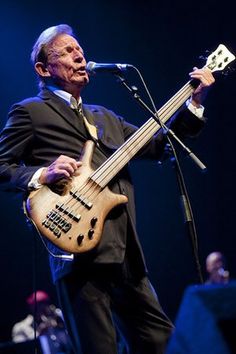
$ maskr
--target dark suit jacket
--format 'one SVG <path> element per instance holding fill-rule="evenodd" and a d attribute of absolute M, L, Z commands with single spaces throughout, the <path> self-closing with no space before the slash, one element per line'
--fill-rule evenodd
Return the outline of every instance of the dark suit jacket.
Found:
<path fill-rule="evenodd" d="M 88 138 L 87 132 L 80 124 L 77 116 L 63 100 L 48 90 L 42 90 L 38 96 L 24 100 L 14 105 L 11 110 L 6 125 L 1 134 L 0 147 L 0 183 L 3 188 L 27 192 L 27 186 L 32 176 L 40 167 L 48 165 L 62 154 L 79 159 L 84 144 Z M 127 165 L 112 181 L 109 186 L 114 192 L 126 194 L 129 200 L 127 206 L 116 207 L 108 216 L 105 223 L 102 239 L 97 248 L 88 254 L 77 256 L 74 262 L 68 262 L 52 258 L 51 265 L 54 280 L 68 273 L 80 262 L 86 261 L 98 263 L 123 263 L 125 252 L 128 243 L 136 262 L 135 267 L 140 274 L 146 271 L 145 264 L 141 248 L 135 229 L 135 210 L 133 188 Z M 99 141 L 99 146 L 95 146 L 91 168 L 95 169 L 99 166 L 138 129 L 102 106 L 88 105 L 83 105 L 84 112 L 89 122 L 97 126 Z M 201 129 L 203 122 L 198 119 L 187 110 L 183 110 L 172 124 L 176 130 L 188 135 L 194 135 Z M 160 134 L 141 150 L 138 156 L 142 158 L 157 158 L 161 156 L 165 142 L 161 134 Z M 53 245 L 49 244 L 50 249 L 55 253 L 61 252 Z M 127 226 L 130 231 L 127 236 Z"/>

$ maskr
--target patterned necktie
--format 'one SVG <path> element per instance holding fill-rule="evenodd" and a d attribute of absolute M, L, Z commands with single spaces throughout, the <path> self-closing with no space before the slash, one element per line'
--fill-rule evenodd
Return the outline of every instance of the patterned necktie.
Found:
<path fill-rule="evenodd" d="M 88 122 L 88 121 L 84 114 L 82 109 L 82 105 L 80 103 L 77 108 L 75 110 L 78 116 L 83 119 L 85 125 L 90 135 L 94 140 L 98 140 L 97 131 L 97 130 L 96 126 Z"/>

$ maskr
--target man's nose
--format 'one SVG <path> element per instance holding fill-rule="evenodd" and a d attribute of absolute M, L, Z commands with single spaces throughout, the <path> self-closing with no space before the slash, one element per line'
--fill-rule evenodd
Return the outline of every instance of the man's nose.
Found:
<path fill-rule="evenodd" d="M 80 62 L 82 61 L 84 57 L 82 53 L 80 53 L 82 52 L 76 49 L 75 48 L 73 53 L 74 57 L 74 60 Z"/>

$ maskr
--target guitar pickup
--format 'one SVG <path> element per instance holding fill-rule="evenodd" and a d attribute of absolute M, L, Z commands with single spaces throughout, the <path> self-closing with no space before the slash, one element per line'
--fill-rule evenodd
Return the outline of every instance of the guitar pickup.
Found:
<path fill-rule="evenodd" d="M 80 195 L 76 192 L 74 192 L 70 191 L 70 193 L 74 199 L 75 198 L 78 201 L 82 202 L 80 203 L 83 204 L 87 209 L 91 209 L 93 205 L 89 200 L 81 195 Z"/>
<path fill-rule="evenodd" d="M 68 210 L 68 208 L 65 208 L 62 203 L 61 205 L 57 204 L 56 204 L 56 208 L 63 213 L 68 216 L 72 219 L 77 222 L 79 222 L 79 221 L 81 217 L 81 215 L 80 214 L 76 215 L 75 214 L 73 211 L 74 210 Z"/>

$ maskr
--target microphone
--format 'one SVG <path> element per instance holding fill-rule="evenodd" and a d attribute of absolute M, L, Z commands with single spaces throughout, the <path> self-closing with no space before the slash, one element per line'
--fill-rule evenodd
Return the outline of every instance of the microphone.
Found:
<path fill-rule="evenodd" d="M 109 72 L 115 74 L 115 73 L 119 73 L 122 71 L 124 71 L 133 66 L 129 64 L 105 63 L 98 63 L 91 61 L 89 61 L 86 66 L 86 71 L 90 74 L 95 74 L 98 72 Z"/>

